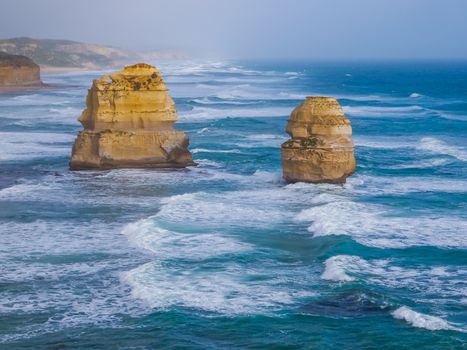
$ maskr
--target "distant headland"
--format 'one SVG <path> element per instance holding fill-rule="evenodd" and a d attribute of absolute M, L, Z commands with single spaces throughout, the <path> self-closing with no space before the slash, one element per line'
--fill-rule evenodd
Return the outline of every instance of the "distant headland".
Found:
<path fill-rule="evenodd" d="M 38 64 L 43 72 L 58 71 L 89 70 L 93 70 L 113 68 L 137 61 L 184 59 L 189 58 L 184 52 L 177 50 L 169 50 L 162 49 L 149 52 L 138 52 L 110 46 L 91 44 L 67 40 L 47 39 L 37 39 L 25 37 L 15 38 L 0 40 L 0 52 L 15 55 L 20 55 L 28 57 Z"/>

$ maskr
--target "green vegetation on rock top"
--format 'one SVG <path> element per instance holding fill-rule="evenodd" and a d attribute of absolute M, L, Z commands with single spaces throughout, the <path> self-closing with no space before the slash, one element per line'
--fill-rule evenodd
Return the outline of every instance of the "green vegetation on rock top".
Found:
<path fill-rule="evenodd" d="M 25 56 L 8 54 L 0 51 L 0 67 L 12 67 L 10 66 L 19 67 L 26 66 L 31 67 L 38 66 L 31 59 Z"/>

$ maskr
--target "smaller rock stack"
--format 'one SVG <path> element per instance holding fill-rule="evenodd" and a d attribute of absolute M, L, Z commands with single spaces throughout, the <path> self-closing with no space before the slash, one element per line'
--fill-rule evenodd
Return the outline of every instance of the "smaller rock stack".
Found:
<path fill-rule="evenodd" d="M 79 119 L 84 128 L 78 135 L 73 147 L 70 165 L 71 170 L 99 168 L 98 169 L 143 167 L 172 168 L 177 168 L 194 165 L 191 154 L 187 149 L 189 141 L 185 133 L 174 129 L 173 125 L 177 119 L 177 115 L 174 102 L 170 96 L 160 73 L 155 67 L 142 63 L 126 67 L 120 72 L 104 76 L 98 80 L 94 80 L 86 100 L 86 107 Z"/>
<path fill-rule="evenodd" d="M 352 129 L 350 123 L 336 99 L 329 97 L 313 97 L 306 97 L 305 102 L 296 107 L 292 112 L 286 128 L 287 133 L 291 136 L 291 139 L 282 144 L 282 156 L 283 176 L 287 182 L 335 183 L 345 183 L 347 177 L 355 173 L 356 163 L 354 152 L 354 145 L 352 139 Z"/>
<path fill-rule="evenodd" d="M 0 51 L 0 88 L 8 89 L 21 88 L 33 88 L 42 87 L 43 85 L 40 79 L 40 67 L 31 59 L 25 56 L 8 54 Z"/>

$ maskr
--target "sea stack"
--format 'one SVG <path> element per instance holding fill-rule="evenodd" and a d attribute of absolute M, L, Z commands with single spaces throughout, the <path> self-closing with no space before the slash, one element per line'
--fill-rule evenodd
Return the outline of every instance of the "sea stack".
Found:
<path fill-rule="evenodd" d="M 4 52 L 0 52 L 0 88 L 11 90 L 18 88 L 31 88 L 42 87 L 43 85 L 40 79 L 40 67 L 31 59 L 25 56 L 8 54 Z"/>
<path fill-rule="evenodd" d="M 334 183 L 345 183 L 347 177 L 355 173 L 356 163 L 354 152 L 354 145 L 352 139 L 352 130 L 350 122 L 346 117 L 341 107 L 335 98 L 310 96 L 292 111 L 286 130 L 291 139 L 282 144 L 282 156 L 283 176 L 287 182 Z"/>
<path fill-rule="evenodd" d="M 78 119 L 85 128 L 78 135 L 73 147 L 70 165 L 71 170 L 88 169 L 135 168 L 178 168 L 194 165 L 191 154 L 188 150 L 189 139 L 183 131 L 177 131 L 172 127 L 178 117 L 173 99 L 169 96 L 167 88 L 159 71 L 151 65 L 141 63 L 132 66 L 128 66 L 116 73 L 104 76 L 94 81 L 88 92 L 86 103 L 86 108 Z"/>

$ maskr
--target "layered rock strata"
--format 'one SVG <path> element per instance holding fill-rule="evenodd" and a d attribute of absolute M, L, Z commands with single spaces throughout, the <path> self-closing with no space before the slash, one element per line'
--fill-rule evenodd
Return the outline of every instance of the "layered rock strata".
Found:
<path fill-rule="evenodd" d="M 189 140 L 185 133 L 174 129 L 173 125 L 177 119 L 177 113 L 173 99 L 169 96 L 167 88 L 159 71 L 155 67 L 141 63 L 131 66 L 125 67 L 122 71 L 102 77 L 98 80 L 94 80 L 86 98 L 86 108 L 78 119 L 85 128 L 78 135 L 73 147 L 70 168 L 74 170 L 95 168 L 102 169 L 137 167 L 176 168 L 194 165 L 191 154 L 188 149 Z"/>
<path fill-rule="evenodd" d="M 286 181 L 290 182 L 333 183 L 345 183 L 347 177 L 355 173 L 356 163 L 354 152 L 354 145 L 352 139 L 352 129 L 350 123 L 336 99 L 329 97 L 307 97 L 305 101 L 292 111 L 286 130 L 292 138 L 281 145 L 282 157 L 283 175 Z"/>
<path fill-rule="evenodd" d="M 2 52 L 0 52 L 0 87 L 5 88 L 37 87 L 41 87 L 43 85 L 40 79 L 40 68 L 34 61 L 27 57 L 19 55 L 13 55 Z"/>

